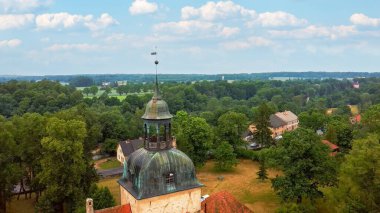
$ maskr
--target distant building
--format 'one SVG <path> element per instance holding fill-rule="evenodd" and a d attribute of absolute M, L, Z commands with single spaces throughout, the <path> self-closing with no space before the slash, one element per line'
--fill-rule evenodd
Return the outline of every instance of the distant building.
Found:
<path fill-rule="evenodd" d="M 330 156 L 335 156 L 339 151 L 339 147 L 336 145 L 332 143 L 327 140 L 322 140 L 322 143 L 328 146 L 331 152 L 330 151 Z"/>
<path fill-rule="evenodd" d="M 361 121 L 361 116 L 362 115 L 358 114 L 357 115 L 350 117 L 350 120 L 351 124 L 359 124 Z"/>
<path fill-rule="evenodd" d="M 119 86 L 123 86 L 127 85 L 127 81 L 116 81 L 116 85 Z"/>
<path fill-rule="evenodd" d="M 352 85 L 354 89 L 359 89 L 360 87 L 360 86 L 359 82 L 354 82 Z"/>
<path fill-rule="evenodd" d="M 271 129 L 273 133 L 273 137 L 275 138 L 280 135 L 288 131 L 292 131 L 298 128 L 299 121 L 297 116 L 293 113 L 290 111 L 286 111 L 282 112 L 278 112 L 270 116 L 270 121 Z"/>
<path fill-rule="evenodd" d="M 111 86 L 111 82 L 102 82 L 102 83 L 101 87 L 104 88 Z"/>
<path fill-rule="evenodd" d="M 144 142 L 142 138 L 140 139 L 130 140 L 124 141 L 120 141 L 117 147 L 117 160 L 122 163 L 123 163 L 128 160 L 129 155 L 131 154 L 138 149 L 142 147 Z"/>

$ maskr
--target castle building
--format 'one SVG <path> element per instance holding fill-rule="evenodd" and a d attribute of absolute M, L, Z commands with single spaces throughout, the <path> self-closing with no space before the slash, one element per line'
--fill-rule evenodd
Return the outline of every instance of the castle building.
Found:
<path fill-rule="evenodd" d="M 93 201 L 91 198 L 87 199 L 86 204 L 86 213 L 178 213 L 213 212 L 231 212 L 230 209 L 235 210 L 232 212 L 250 212 L 246 207 L 242 207 L 236 200 L 229 198 L 234 196 L 227 193 L 212 195 L 206 199 L 203 199 L 203 205 L 201 205 L 201 188 L 203 185 L 197 180 L 194 165 L 191 159 L 184 153 L 175 148 L 175 139 L 171 134 L 172 125 L 171 124 L 172 115 L 170 113 L 167 103 L 163 100 L 159 90 L 158 84 L 157 73 L 156 78 L 154 93 L 152 98 L 146 106 L 145 112 L 142 117 L 144 130 L 143 147 L 133 152 L 124 158 L 124 168 L 122 177 L 118 180 L 120 192 L 121 205 L 105 209 L 98 210 L 94 210 Z M 158 62 L 156 59 L 155 63 L 157 67 Z"/>

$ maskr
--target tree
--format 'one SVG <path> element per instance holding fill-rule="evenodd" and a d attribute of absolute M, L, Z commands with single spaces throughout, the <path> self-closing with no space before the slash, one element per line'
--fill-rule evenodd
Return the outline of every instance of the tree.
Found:
<path fill-rule="evenodd" d="M 340 119 L 334 119 L 329 122 L 328 126 L 328 130 L 326 135 L 326 139 L 331 138 L 331 142 L 336 143 L 339 147 L 342 152 L 346 153 L 351 149 L 353 137 L 352 128 L 350 124 L 349 126 L 347 119 L 343 119 L 339 120 Z"/>
<path fill-rule="evenodd" d="M 95 184 L 94 184 L 91 186 L 89 198 L 90 197 L 93 199 L 94 207 L 95 210 L 103 209 L 115 206 L 116 204 L 115 200 L 112 195 L 108 187 L 100 187 L 100 188 Z"/>
<path fill-rule="evenodd" d="M 281 199 L 285 201 L 291 201 L 296 199 L 298 204 L 302 202 L 303 198 L 308 198 L 312 201 L 316 198 L 322 197 L 323 193 L 319 187 L 335 185 L 336 181 L 336 169 L 333 159 L 329 155 L 329 151 L 327 147 L 321 143 L 320 139 L 313 131 L 301 128 L 298 128 L 297 130 L 283 134 L 283 140 L 279 141 L 277 146 L 272 149 L 271 157 L 278 166 L 282 168 L 284 174 L 283 176 L 279 176 L 272 180 L 272 186 Z"/>
<path fill-rule="evenodd" d="M 269 128 L 270 124 L 269 122 L 270 116 L 273 113 L 267 105 L 266 103 L 262 103 L 254 112 L 254 122 L 256 126 L 257 131 L 253 134 L 255 141 L 256 141 L 263 146 L 267 147 L 273 145 L 272 132 Z"/>
<path fill-rule="evenodd" d="M 87 95 L 85 96 L 87 96 L 91 93 L 90 88 L 87 87 L 83 89 L 83 93 Z"/>
<path fill-rule="evenodd" d="M 72 210 L 78 200 L 82 199 L 86 190 L 82 184 L 82 181 L 86 174 L 86 163 L 83 151 L 83 143 L 86 136 L 86 130 L 84 122 L 76 120 L 70 120 L 66 121 L 53 117 L 48 120 L 46 128 L 47 136 L 42 139 L 41 143 L 43 150 L 41 161 L 42 170 L 37 175 L 40 181 L 46 188 L 37 206 L 40 212 L 63 212 L 65 203 L 67 205 L 66 209 Z"/>
<path fill-rule="evenodd" d="M 338 138 L 336 130 L 332 125 L 329 125 L 327 129 L 326 136 L 325 134 L 325 139 L 331 142 L 332 143 L 337 144 L 338 140 Z"/>
<path fill-rule="evenodd" d="M 380 212 L 380 136 L 371 133 L 369 136 L 363 139 L 355 140 L 351 152 L 346 157 L 346 161 L 341 165 L 341 169 L 339 179 L 340 180 L 338 189 L 335 191 L 334 196 L 338 200 L 339 204 L 338 208 L 347 212 Z"/>
<path fill-rule="evenodd" d="M 15 184 L 19 181 L 21 176 L 20 169 L 15 160 L 17 156 L 18 152 L 12 133 L 14 127 L 11 122 L 7 121 L 0 115 L 0 147 L 1 145 L 0 154 L 0 212 L 6 212 L 6 201 L 10 199 L 13 188 Z"/>
<path fill-rule="evenodd" d="M 218 121 L 217 132 L 221 141 L 226 141 L 232 145 L 235 151 L 240 145 L 244 144 L 243 143 L 242 138 L 241 139 L 242 134 L 247 128 L 247 118 L 244 114 L 240 113 L 232 112 L 227 112 L 219 117 Z"/>
<path fill-rule="evenodd" d="M 232 169 L 237 163 L 236 155 L 232 146 L 226 141 L 222 141 L 215 150 L 214 155 L 216 163 L 215 164 L 216 169 L 223 171 L 227 171 Z"/>
<path fill-rule="evenodd" d="M 173 131 L 175 134 L 178 148 L 187 154 L 193 161 L 196 166 L 202 166 L 205 162 L 207 160 L 207 156 L 212 146 L 213 135 L 211 127 L 207 123 L 204 118 L 189 116 L 185 111 L 178 111 L 174 120 L 173 125 Z"/>
<path fill-rule="evenodd" d="M 365 127 L 367 127 L 369 132 L 380 132 L 380 104 L 379 104 L 369 107 L 369 108 L 363 115 L 363 117 L 362 122 Z"/>
<path fill-rule="evenodd" d="M 265 163 L 263 160 L 261 163 L 260 161 L 260 165 L 259 170 L 256 174 L 258 175 L 258 178 L 256 178 L 262 180 L 260 181 L 265 181 L 263 180 L 268 179 L 268 175 L 266 170 Z"/>
<path fill-rule="evenodd" d="M 69 80 L 70 85 L 71 85 L 75 87 L 86 87 L 90 86 L 94 84 L 94 80 L 90 77 L 84 76 L 78 76 L 73 78 Z"/>
<path fill-rule="evenodd" d="M 91 94 L 92 92 L 93 96 L 97 96 L 96 95 L 98 92 L 98 87 L 96 86 L 91 86 L 89 89 Z"/>
<path fill-rule="evenodd" d="M 117 155 L 116 154 L 116 149 L 118 144 L 118 140 L 114 139 L 111 139 L 107 138 L 104 143 L 103 142 L 101 149 L 102 147 L 102 151 L 113 156 Z"/>
<path fill-rule="evenodd" d="M 304 112 L 300 113 L 298 117 L 299 117 L 300 127 L 307 128 L 311 129 L 315 131 L 324 129 L 325 125 L 327 121 L 327 118 L 325 114 L 317 111 L 311 111 L 309 112 Z"/>
<path fill-rule="evenodd" d="M 40 161 L 42 156 L 40 153 L 42 152 L 41 140 L 45 135 L 46 117 L 36 113 L 25 113 L 22 117 L 16 116 L 12 117 L 12 122 L 15 127 L 14 132 L 14 139 L 19 148 L 18 161 L 20 168 L 23 172 L 23 176 L 20 179 L 20 192 L 25 191 L 25 185 L 28 185 L 32 191 L 38 191 L 42 190 L 42 186 L 39 183 L 38 179 L 35 178 L 36 174 L 41 170 L 41 165 Z M 36 199 L 37 201 L 40 193 L 36 193 Z"/>

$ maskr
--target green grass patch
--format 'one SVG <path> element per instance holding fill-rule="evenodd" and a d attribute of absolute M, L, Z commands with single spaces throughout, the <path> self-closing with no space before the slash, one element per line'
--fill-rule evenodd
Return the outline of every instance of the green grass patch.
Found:
<path fill-rule="evenodd" d="M 263 202 L 268 203 L 266 202 L 272 203 L 270 202 L 280 203 L 280 201 L 279 199 L 274 192 L 269 192 L 253 194 L 248 190 L 244 190 L 242 195 L 239 200 L 240 201 L 243 203 L 248 203 L 252 204 L 256 202 Z"/>
<path fill-rule="evenodd" d="M 115 178 L 109 178 L 100 180 L 97 184 L 99 186 L 104 187 L 108 187 L 115 200 L 117 205 L 120 205 L 120 191 L 119 184 L 117 182 L 120 178 L 121 177 L 117 177 Z"/>
<path fill-rule="evenodd" d="M 121 166 L 121 164 L 118 160 L 114 159 L 109 159 L 111 160 L 107 160 L 106 162 L 100 164 L 99 167 L 102 169 L 107 170 L 105 169 L 110 169 L 117 168 Z"/>

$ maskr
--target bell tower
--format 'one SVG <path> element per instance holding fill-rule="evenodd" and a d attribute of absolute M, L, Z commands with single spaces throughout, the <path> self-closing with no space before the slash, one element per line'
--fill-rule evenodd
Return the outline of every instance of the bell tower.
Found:
<path fill-rule="evenodd" d="M 145 112 L 142 118 L 144 121 L 144 146 L 146 150 L 152 151 L 156 151 L 168 149 L 172 148 L 171 125 L 171 118 L 174 117 L 170 114 L 167 102 L 163 101 L 159 90 L 157 67 L 159 63 L 157 59 L 157 52 L 153 52 L 152 55 L 156 55 L 155 66 L 156 64 L 156 70 L 155 83 L 154 94 L 152 98 L 147 105 Z"/>
<path fill-rule="evenodd" d="M 118 182 L 120 185 L 120 192 L 121 204 L 125 204 L 130 203 L 132 212 L 161 212 L 165 213 L 174 212 L 186 213 L 188 212 L 193 213 L 201 211 L 201 187 L 203 186 L 196 177 L 195 168 L 193 162 L 186 154 L 175 148 L 173 149 L 171 131 L 171 120 L 173 116 L 170 114 L 168 105 L 162 98 L 160 93 L 158 80 L 157 69 L 159 63 L 157 59 L 157 51 L 150 54 L 156 56 L 155 64 L 156 68 L 155 84 L 153 97 L 148 103 L 144 114 L 142 117 L 144 125 L 144 147 L 137 150 L 130 155 L 124 166 L 123 176 Z"/>

